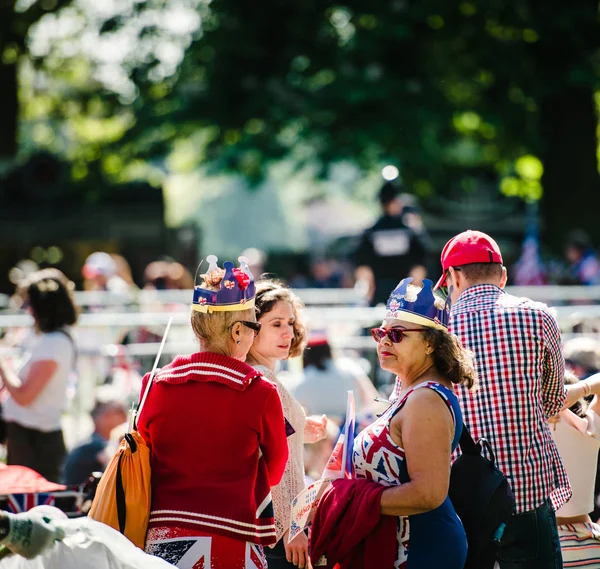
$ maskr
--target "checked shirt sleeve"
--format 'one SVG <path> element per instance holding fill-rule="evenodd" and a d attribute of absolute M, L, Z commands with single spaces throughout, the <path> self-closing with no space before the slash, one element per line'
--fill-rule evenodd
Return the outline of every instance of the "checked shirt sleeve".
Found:
<path fill-rule="evenodd" d="M 543 408 L 547 418 L 556 415 L 561 409 L 564 403 L 566 396 L 566 390 L 564 386 L 564 378 L 565 364 L 561 346 L 561 338 L 558 324 L 553 316 L 545 310 L 542 312 L 543 318 L 543 333 L 544 353 L 542 387 L 543 403 Z"/>

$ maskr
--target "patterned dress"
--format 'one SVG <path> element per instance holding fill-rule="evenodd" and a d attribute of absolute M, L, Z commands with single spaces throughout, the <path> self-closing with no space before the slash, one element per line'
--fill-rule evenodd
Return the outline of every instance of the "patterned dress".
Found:
<path fill-rule="evenodd" d="M 398 517 L 398 552 L 394 569 L 462 569 L 466 560 L 467 544 L 464 529 L 448 497 L 437 509 L 417 515 Z M 365 478 L 386 486 L 396 486 L 410 481 L 404 450 L 395 444 L 390 434 L 390 423 L 395 414 L 400 411 L 408 397 L 415 389 L 424 388 L 432 389 L 445 401 L 452 416 L 454 424 L 454 437 L 452 443 L 452 451 L 458 444 L 462 428 L 462 414 L 456 397 L 452 391 L 439 383 L 432 381 L 419 384 L 410 390 L 400 399 L 392 404 L 388 410 L 375 422 L 361 432 L 355 439 L 353 457 L 356 478 Z"/>

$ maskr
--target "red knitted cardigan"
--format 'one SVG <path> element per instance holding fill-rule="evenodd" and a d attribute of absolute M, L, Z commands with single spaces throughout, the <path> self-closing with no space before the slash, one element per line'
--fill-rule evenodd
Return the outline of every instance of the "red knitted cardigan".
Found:
<path fill-rule="evenodd" d="M 157 373 L 138 421 L 138 428 L 151 450 L 152 500 L 149 527 L 183 527 L 197 530 L 199 535 L 214 534 L 265 545 L 275 543 L 276 537 L 270 488 L 279 482 L 283 474 L 288 455 L 283 413 L 276 387 L 250 366 L 238 360 L 214 353 L 202 352 L 176 358 Z M 148 379 L 148 374 L 143 378 L 142 394 Z"/>

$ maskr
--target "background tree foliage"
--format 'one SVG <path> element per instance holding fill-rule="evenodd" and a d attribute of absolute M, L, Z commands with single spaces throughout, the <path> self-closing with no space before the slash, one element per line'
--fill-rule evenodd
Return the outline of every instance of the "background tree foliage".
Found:
<path fill-rule="evenodd" d="M 600 86 L 600 40 L 597 4 L 584 0 L 498 0 L 450 2 L 431 0 L 411 4 L 406 0 L 350 0 L 343 2 L 265 0 L 260 4 L 230 0 L 124 1 L 111 14 L 75 3 L 67 8 L 81 23 L 34 58 L 39 64 L 31 75 L 68 89 L 29 92 L 30 110 L 42 96 L 54 100 L 42 108 L 39 125 L 60 125 L 64 133 L 45 145 L 58 149 L 70 160 L 74 179 L 160 176 L 171 150 L 186 145 L 194 163 L 206 164 L 211 171 L 237 171 L 251 181 L 259 181 L 269 163 L 291 158 L 299 165 L 317 164 L 324 174 L 333 163 L 350 160 L 366 170 L 389 162 L 398 165 L 407 186 L 435 207 L 434 195 L 456 196 L 483 183 L 495 183 L 504 193 L 535 201 L 543 194 L 542 215 L 548 241 L 560 246 L 566 230 L 575 225 L 584 227 L 598 240 L 600 228 L 595 219 L 600 200 L 596 93 Z M 110 76 L 101 53 L 61 51 L 60 46 L 96 29 L 100 46 L 122 41 L 125 47 Z M 189 25 L 170 26 L 173 8 Z M 63 5 L 55 0 L 53 11 Z"/>

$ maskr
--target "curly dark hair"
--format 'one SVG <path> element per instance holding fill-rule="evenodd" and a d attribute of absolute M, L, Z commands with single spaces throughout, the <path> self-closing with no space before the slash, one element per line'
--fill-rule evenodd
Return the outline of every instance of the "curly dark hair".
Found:
<path fill-rule="evenodd" d="M 259 281 L 256 285 L 256 295 L 255 300 L 256 316 L 259 322 L 264 315 L 272 310 L 276 303 L 280 301 L 287 302 L 291 304 L 295 319 L 293 327 L 294 334 L 289 353 L 289 357 L 295 357 L 301 355 L 304 349 L 306 342 L 306 328 L 303 321 L 302 316 L 304 305 L 297 295 L 288 287 L 279 281 L 269 279 Z"/>
<path fill-rule="evenodd" d="M 589 400 L 583 397 L 576 401 L 569 409 L 574 413 L 580 417 L 584 418 L 587 412 L 592 396 Z M 577 384 L 580 380 L 572 371 L 566 370 L 564 374 L 564 385 L 572 385 Z"/>
<path fill-rule="evenodd" d="M 59 269 L 47 268 L 34 273 L 21 283 L 17 292 L 24 304 L 27 303 L 31 308 L 36 327 L 40 331 L 45 333 L 54 331 L 68 325 L 72 325 L 76 323 L 78 316 L 78 312 L 73 295 L 74 285 Z"/>
<path fill-rule="evenodd" d="M 432 354 L 434 366 L 439 373 L 450 380 L 452 383 L 463 385 L 472 390 L 477 387 L 478 375 L 475 366 L 473 353 L 462 345 L 457 336 L 444 330 L 432 328 L 424 328 L 422 334 L 425 340 L 429 341 L 434 349 Z"/>

